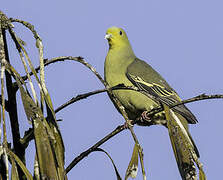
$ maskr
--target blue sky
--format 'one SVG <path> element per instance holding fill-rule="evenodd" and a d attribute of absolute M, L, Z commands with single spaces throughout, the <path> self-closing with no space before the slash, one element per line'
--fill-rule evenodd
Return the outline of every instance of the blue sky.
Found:
<path fill-rule="evenodd" d="M 1 2 L 1 9 L 7 16 L 24 20 L 33 24 L 43 40 L 45 59 L 60 56 L 83 56 L 103 76 L 104 60 L 108 49 L 108 45 L 104 37 L 107 28 L 111 26 L 119 26 L 125 29 L 136 55 L 154 67 L 169 83 L 178 93 L 183 100 L 203 93 L 212 94 L 221 94 L 223 90 L 222 76 L 223 58 L 223 26 L 222 21 L 223 13 L 222 8 L 223 2 L 219 0 L 189 0 L 185 1 L 169 0 L 158 0 L 120 1 L 116 0 L 110 1 L 103 0 L 61 1 L 32 1 L 22 0 L 16 1 L 9 0 Z M 78 155 L 114 129 L 119 125 L 124 123 L 124 119 L 116 110 L 105 93 L 75 103 L 57 114 L 57 118 L 64 120 L 59 123 L 64 140 L 66 151 L 66 166 Z M 189 126 L 191 134 L 199 149 L 202 161 L 208 179 L 220 179 L 222 168 L 223 152 L 222 133 L 223 122 L 221 113 L 223 104 L 221 100 L 209 100 L 188 104 L 188 106 L 198 119 L 199 124 Z M 143 148 L 146 173 L 148 179 L 160 180 L 165 179 L 180 179 L 180 177 L 171 147 L 167 129 L 161 126 L 145 127 L 134 126 L 134 129 Z M 91 72 L 82 65 L 74 62 L 62 62 L 46 67 L 46 82 L 55 108 L 76 95 L 103 87 Z M 115 173 L 109 160 L 104 154 L 96 152 L 91 154 L 71 170 L 68 175 L 68 179 L 104 179 L 111 180 L 115 179 Z M 101 146 L 105 150 L 110 153 L 123 179 L 129 161 L 134 143 L 130 133 L 126 130 Z M 27 49 L 34 64 L 38 66 L 38 52 L 35 48 L 35 42 L 31 33 L 20 25 L 15 24 L 15 31 L 27 44 Z M 10 43 L 11 60 L 12 64 L 17 67 L 19 72 L 24 72 L 19 61 L 18 55 L 12 54 L 15 49 L 14 45 Z M 24 117 L 23 109 L 19 108 L 20 121 L 22 131 L 26 130 L 29 126 Z M 29 148 L 27 154 L 27 162 L 30 168 L 33 163 L 33 148 Z M 137 179 L 142 179 L 140 170 Z"/>

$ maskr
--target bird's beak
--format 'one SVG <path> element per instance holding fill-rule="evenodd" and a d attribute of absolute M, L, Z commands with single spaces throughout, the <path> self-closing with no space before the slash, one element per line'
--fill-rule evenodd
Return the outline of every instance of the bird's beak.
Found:
<path fill-rule="evenodd" d="M 112 37 L 112 34 L 106 34 L 104 38 L 108 40 Z"/>

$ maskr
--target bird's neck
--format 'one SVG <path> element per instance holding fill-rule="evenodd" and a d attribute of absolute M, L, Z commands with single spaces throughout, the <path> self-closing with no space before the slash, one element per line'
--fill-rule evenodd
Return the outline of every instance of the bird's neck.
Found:
<path fill-rule="evenodd" d="M 123 46 L 123 47 L 109 49 L 108 56 L 107 54 L 107 59 L 109 59 L 110 63 L 108 64 L 112 64 L 113 70 L 121 71 L 123 68 L 125 71 L 129 64 L 130 64 L 134 61 L 135 57 L 135 55 L 131 47 L 132 46 L 127 47 Z"/>
<path fill-rule="evenodd" d="M 104 68 L 105 74 L 105 78 L 111 87 L 112 86 L 119 84 L 122 80 L 122 76 L 124 77 L 126 73 L 127 67 L 134 61 L 135 57 L 134 53 L 131 48 L 124 48 L 126 49 L 118 48 L 109 49 L 109 51 L 106 58 L 105 65 L 105 70 Z M 108 76 L 112 73 L 112 77 Z"/>

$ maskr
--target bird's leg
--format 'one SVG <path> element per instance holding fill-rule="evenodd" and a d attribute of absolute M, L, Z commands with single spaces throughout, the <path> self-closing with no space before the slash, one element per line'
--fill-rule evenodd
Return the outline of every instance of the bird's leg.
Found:
<path fill-rule="evenodd" d="M 151 120 L 151 117 L 147 116 L 147 112 L 149 111 L 143 111 L 140 118 L 140 121 L 146 121 L 151 122 L 152 118 Z"/>
<path fill-rule="evenodd" d="M 148 111 L 143 111 L 145 112 L 142 112 L 141 116 L 136 119 L 137 121 L 136 123 L 140 125 L 144 125 L 148 126 L 153 125 L 162 125 L 166 126 L 166 121 L 165 114 L 163 112 L 155 114 L 156 115 L 150 116 L 147 115 Z"/>

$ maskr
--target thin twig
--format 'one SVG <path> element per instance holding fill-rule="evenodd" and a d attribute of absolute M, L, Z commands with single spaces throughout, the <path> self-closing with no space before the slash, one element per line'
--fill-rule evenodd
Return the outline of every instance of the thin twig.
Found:
<path fill-rule="evenodd" d="M 180 102 L 175 103 L 169 106 L 170 110 L 171 109 L 177 106 L 193 102 L 202 100 L 213 99 L 222 99 L 223 97 L 223 95 L 222 94 L 210 95 L 203 94 L 196 96 L 192 98 L 184 100 Z M 155 114 L 163 111 L 163 107 L 159 106 L 160 107 L 155 108 L 150 111 L 147 112 L 147 115 L 151 117 L 151 116 L 155 115 Z"/>
<path fill-rule="evenodd" d="M 134 140 L 136 145 L 138 146 L 139 151 L 138 151 L 140 158 L 141 167 L 142 171 L 143 179 L 146 180 L 146 176 L 144 167 L 143 154 L 143 150 L 134 132 L 133 127 L 133 126 L 130 121 L 124 107 L 116 96 L 115 97 L 113 93 L 111 89 L 110 91 L 108 84 L 107 86 L 107 82 L 105 87 L 108 89 L 108 92 L 110 96 L 117 106 L 119 111 L 120 111 L 126 122 L 128 129 L 129 129 Z"/>
<path fill-rule="evenodd" d="M 23 137 L 23 138 L 20 139 L 20 142 L 24 148 L 28 147 L 29 142 L 34 139 L 34 133 L 33 128 L 29 128 L 26 132 L 25 130 L 25 133 Z"/>
<path fill-rule="evenodd" d="M 11 18 L 9 18 L 9 21 L 13 22 L 17 22 L 22 24 L 28 28 L 33 34 L 35 39 L 40 39 L 39 35 L 38 34 L 34 28 L 34 26 L 28 22 L 22 20 Z"/>
<path fill-rule="evenodd" d="M 86 98 L 93 95 L 105 92 L 108 92 L 108 89 L 101 89 L 97 90 L 86 93 L 78 95 L 77 96 L 72 98 L 68 101 L 60 106 L 56 109 L 55 108 L 55 113 L 56 113 L 63 109 L 69 105 L 73 103 Z M 137 90 L 133 87 L 129 87 L 131 86 L 127 87 L 122 85 L 119 85 L 109 88 L 111 90 L 121 90 L 119 89 L 126 90 Z"/>
<path fill-rule="evenodd" d="M 85 151 L 83 152 L 72 161 L 68 166 L 65 171 L 66 173 L 66 174 L 78 163 L 84 158 L 87 156 L 101 145 L 107 141 L 111 138 L 125 129 L 124 125 L 120 126 L 119 126 L 113 131 L 99 141 L 94 145 Z"/>
<path fill-rule="evenodd" d="M 66 56 L 61 56 L 59 57 L 53 58 L 49 60 L 48 59 L 44 59 L 44 66 L 47 66 L 53 63 L 63 61 L 69 60 L 70 61 L 75 61 L 80 63 L 84 65 L 94 73 L 97 77 L 104 85 L 105 87 L 106 85 L 106 84 L 102 77 L 100 75 L 95 69 L 95 68 L 85 61 L 84 58 L 79 56 L 80 57 Z M 40 69 L 40 66 L 35 69 L 37 73 Z M 25 80 L 27 80 L 27 76 L 25 76 L 21 77 Z M 28 74 L 32 75 L 33 73 L 31 72 Z"/>
<path fill-rule="evenodd" d="M 10 106 L 8 100 L 5 99 L 4 102 L 5 100 L 5 109 L 8 113 L 10 109 Z M 2 106 L 2 96 L 0 94 L 0 103 Z"/>
<path fill-rule="evenodd" d="M 73 103 L 82 99 L 84 99 L 92 95 L 98 94 L 104 92 L 108 91 L 106 90 L 108 89 L 102 89 L 100 90 L 92 91 L 87 93 L 78 95 L 75 97 L 74 97 L 65 103 L 60 106 L 56 109 L 55 108 L 55 113 L 59 112 L 60 111 L 69 105 Z"/>

